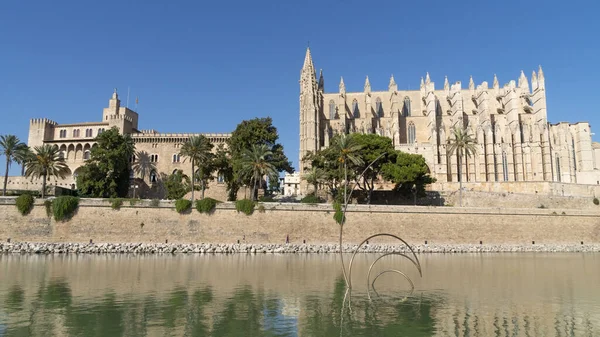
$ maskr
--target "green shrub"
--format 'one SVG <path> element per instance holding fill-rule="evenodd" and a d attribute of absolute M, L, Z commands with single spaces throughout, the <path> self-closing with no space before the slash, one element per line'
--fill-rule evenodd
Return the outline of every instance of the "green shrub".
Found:
<path fill-rule="evenodd" d="M 152 199 L 150 203 L 150 206 L 153 207 L 159 207 L 160 203 L 160 200 L 158 199 Z"/>
<path fill-rule="evenodd" d="M 207 214 L 211 214 L 214 212 L 216 205 L 221 202 L 220 201 L 210 198 L 203 198 L 205 199 L 197 200 L 196 203 L 196 208 L 198 212 Z"/>
<path fill-rule="evenodd" d="M 345 219 L 343 212 L 341 203 L 337 202 L 335 202 L 334 201 L 333 206 L 335 212 L 333 217 L 337 224 L 341 225 Z"/>
<path fill-rule="evenodd" d="M 111 202 L 111 208 L 115 210 L 119 210 L 120 208 L 123 204 L 123 199 L 121 198 L 113 198 L 108 200 Z"/>
<path fill-rule="evenodd" d="M 19 211 L 22 215 L 26 215 L 30 213 L 31 209 L 33 208 L 34 200 L 33 196 L 30 194 L 25 193 L 19 196 L 16 200 L 16 205 Z"/>
<path fill-rule="evenodd" d="M 254 210 L 255 204 L 252 200 L 247 199 L 243 199 L 241 200 L 237 200 L 235 203 L 236 209 L 238 212 L 242 212 L 247 215 L 251 215 L 252 214 Z"/>
<path fill-rule="evenodd" d="M 190 200 L 186 199 L 177 199 L 175 203 L 175 207 L 178 213 L 182 214 L 190 210 L 192 205 L 192 203 Z"/>
<path fill-rule="evenodd" d="M 51 217 L 53 213 L 52 204 L 52 200 L 48 199 L 47 198 L 44 202 L 44 204 L 46 212 L 47 217 Z"/>
<path fill-rule="evenodd" d="M 67 220 L 71 218 L 78 207 L 79 198 L 71 196 L 59 196 L 52 201 L 52 207 L 54 218 L 57 221 Z"/>
<path fill-rule="evenodd" d="M 135 206 L 137 204 L 138 200 L 139 199 L 129 199 L 129 202 L 130 206 Z"/>
<path fill-rule="evenodd" d="M 600 204 L 600 200 L 596 197 L 593 198 L 593 202 L 595 205 L 599 205 Z"/>
<path fill-rule="evenodd" d="M 317 196 L 313 194 L 308 194 L 303 198 L 301 199 L 301 203 L 313 204 L 317 204 L 321 202 L 320 198 Z"/>
<path fill-rule="evenodd" d="M 259 199 L 260 202 L 275 202 L 274 198 L 272 197 L 274 196 L 261 196 Z"/>
<path fill-rule="evenodd" d="M 257 209 L 258 209 L 259 213 L 265 213 L 266 210 L 265 209 L 264 205 L 260 204 Z"/>

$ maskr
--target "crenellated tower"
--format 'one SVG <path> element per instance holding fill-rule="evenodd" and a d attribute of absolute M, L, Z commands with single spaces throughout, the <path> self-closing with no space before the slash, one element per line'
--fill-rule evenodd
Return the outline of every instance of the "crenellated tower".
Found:
<path fill-rule="evenodd" d="M 321 111 L 322 99 L 322 92 L 317 84 L 316 74 L 311 55 L 310 48 L 307 48 L 303 66 L 300 75 L 300 143 L 299 160 L 300 172 L 304 172 L 304 164 L 302 161 L 303 157 L 309 152 L 316 152 L 320 147 L 319 111 Z M 324 83 L 322 75 L 319 82 Z"/>

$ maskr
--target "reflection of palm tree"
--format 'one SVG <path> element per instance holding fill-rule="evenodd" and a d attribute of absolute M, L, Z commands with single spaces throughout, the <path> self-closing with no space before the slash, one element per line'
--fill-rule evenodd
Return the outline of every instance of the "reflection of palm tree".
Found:
<path fill-rule="evenodd" d="M 463 128 L 455 127 L 453 130 L 453 135 L 454 139 L 448 139 L 448 154 L 452 155 L 456 153 L 458 157 L 458 166 L 459 194 L 459 205 L 462 206 L 462 159 L 464 155 L 470 156 L 476 153 L 476 147 L 477 141 L 473 137 L 467 130 Z"/>
<path fill-rule="evenodd" d="M 149 154 L 145 151 L 138 151 L 135 155 L 136 158 L 132 166 L 133 171 L 140 176 L 143 181 L 146 175 L 150 175 L 151 172 L 156 170 L 156 165 L 152 162 Z"/>
<path fill-rule="evenodd" d="M 58 147 L 51 145 L 42 145 L 34 148 L 34 153 L 32 159 L 27 162 L 27 166 L 25 174 L 28 177 L 32 176 L 37 178 L 42 177 L 42 188 L 41 197 L 45 199 L 46 181 L 48 176 L 59 177 L 63 179 L 70 173 L 69 169 L 63 158 L 60 156 Z"/>

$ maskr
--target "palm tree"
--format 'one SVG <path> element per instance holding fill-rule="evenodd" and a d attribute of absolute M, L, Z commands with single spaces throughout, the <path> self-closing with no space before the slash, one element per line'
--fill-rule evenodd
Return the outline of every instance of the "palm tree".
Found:
<path fill-rule="evenodd" d="M 139 175 L 142 180 L 144 179 L 146 175 L 150 175 L 151 172 L 156 170 L 156 166 L 154 162 L 152 162 L 149 154 L 145 151 L 138 151 L 135 155 L 135 160 L 132 165 L 132 169 L 135 173 Z"/>
<path fill-rule="evenodd" d="M 336 137 L 332 140 L 331 149 L 335 155 L 338 163 L 340 164 L 340 169 L 344 168 L 343 169 L 344 185 L 344 203 L 348 202 L 347 201 L 347 186 L 348 181 L 347 172 L 347 166 L 349 162 L 355 165 L 362 165 L 363 161 L 358 154 L 362 147 L 361 145 L 356 142 L 355 138 L 351 135 L 341 134 L 340 136 Z"/>
<path fill-rule="evenodd" d="M 274 164 L 270 161 L 273 154 L 265 144 L 258 145 L 254 144 L 251 149 L 245 149 L 242 153 L 240 161 L 241 167 L 240 176 L 245 177 L 249 177 L 252 185 L 252 199 L 256 200 L 256 187 L 258 183 L 258 189 L 262 188 L 262 177 L 266 176 L 270 179 L 277 179 L 278 172 Z"/>
<path fill-rule="evenodd" d="M 448 154 L 452 155 L 456 153 L 458 157 L 458 169 L 459 191 L 459 204 L 462 208 L 462 159 L 465 154 L 469 157 L 476 153 L 477 148 L 476 147 L 477 142 L 475 138 L 464 128 L 454 127 L 453 131 L 453 135 L 454 139 L 448 139 Z"/>
<path fill-rule="evenodd" d="M 17 151 L 15 155 L 15 162 L 20 165 L 21 165 L 21 176 L 25 176 L 25 171 L 28 161 L 30 161 L 33 157 L 33 153 L 29 147 L 25 145 L 25 146 L 20 147 Z"/>
<path fill-rule="evenodd" d="M 191 198 L 192 204 L 194 200 L 195 180 L 195 169 L 196 165 L 202 162 L 208 161 L 210 158 L 210 156 L 213 145 L 209 140 L 209 139 L 202 135 L 197 136 L 191 136 L 188 141 L 183 144 L 180 151 L 180 155 L 186 157 L 190 160 L 192 167 L 192 174 L 190 175 L 192 178 L 191 188 L 192 192 Z"/>
<path fill-rule="evenodd" d="M 13 160 L 17 161 L 17 153 L 21 150 L 18 150 L 22 148 L 27 146 L 19 140 L 18 136 L 12 135 L 2 135 L 0 138 L 0 154 L 5 156 L 6 160 L 6 170 L 4 179 L 3 192 L 3 196 L 7 195 L 6 194 L 7 185 L 9 168 Z"/>
<path fill-rule="evenodd" d="M 307 172 L 302 178 L 302 179 L 306 180 L 308 184 L 312 184 L 314 186 L 314 190 L 315 196 L 317 193 L 319 184 L 323 182 L 326 178 L 327 176 L 326 172 L 322 169 L 317 167 L 311 167 L 310 171 Z"/>
<path fill-rule="evenodd" d="M 63 179 L 71 172 L 60 153 L 58 147 L 51 145 L 34 146 L 34 152 L 31 160 L 27 160 L 25 175 L 28 177 L 33 177 L 37 178 L 42 177 L 42 186 L 41 197 L 45 199 L 46 183 L 47 177 L 50 176 L 58 177 Z"/>

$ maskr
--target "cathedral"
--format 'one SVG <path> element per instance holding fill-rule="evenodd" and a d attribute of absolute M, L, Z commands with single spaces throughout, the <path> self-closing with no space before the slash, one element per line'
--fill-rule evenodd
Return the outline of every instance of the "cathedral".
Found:
<path fill-rule="evenodd" d="M 422 155 L 438 185 L 460 181 L 457 172 L 461 172 L 462 182 L 506 186 L 520 182 L 541 182 L 596 185 L 600 184 L 600 144 L 593 142 L 590 126 L 588 122 L 550 124 L 547 119 L 545 77 L 542 68 L 532 74 L 529 80 L 522 71 L 517 81 L 513 80 L 501 86 L 495 75 L 491 86 L 485 81 L 476 85 L 472 77 L 465 89 L 460 82 L 450 83 L 446 77 L 442 87 L 436 88 L 428 73 L 421 80 L 419 90 L 399 90 L 393 76 L 389 79 L 388 91 L 372 91 L 368 76 L 362 92 L 347 92 L 342 77 L 337 92 L 325 92 L 323 72 L 317 77 L 310 50 L 307 49 L 300 77 L 300 160 L 308 153 L 328 147 L 331 139 L 337 134 L 372 133 L 391 138 L 394 148 L 403 152 Z M 458 170 L 457 156 L 448 154 L 448 143 L 455 127 L 463 128 L 476 139 L 477 154 L 462 160 L 462 170 Z"/>

